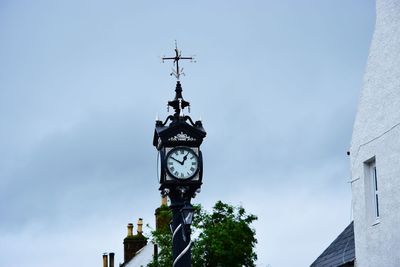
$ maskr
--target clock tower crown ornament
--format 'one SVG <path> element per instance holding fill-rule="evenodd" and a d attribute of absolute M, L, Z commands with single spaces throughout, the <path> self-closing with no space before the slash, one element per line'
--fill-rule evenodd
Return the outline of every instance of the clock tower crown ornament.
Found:
<path fill-rule="evenodd" d="M 194 122 L 191 117 L 182 113 L 186 107 L 190 113 L 190 103 L 183 98 L 182 93 L 182 87 L 179 76 L 184 75 L 183 68 L 179 69 L 179 60 L 189 60 L 193 61 L 193 57 L 182 57 L 175 42 L 175 57 L 162 57 L 163 61 L 168 60 L 173 60 L 175 68 L 171 74 L 177 78 L 174 100 L 168 101 L 168 107 L 173 108 L 175 114 L 167 116 L 166 121 L 156 120 L 153 140 L 153 144 L 159 152 L 160 160 L 159 164 L 160 172 L 159 180 L 160 184 L 159 190 L 163 196 L 168 196 L 171 202 L 170 208 L 172 209 L 173 217 L 171 225 L 173 244 L 173 267 L 191 267 L 191 252 L 190 227 L 194 212 L 193 208 L 190 202 L 200 190 L 202 184 L 203 170 L 203 159 L 200 147 L 206 135 L 206 133 L 200 120 Z"/>

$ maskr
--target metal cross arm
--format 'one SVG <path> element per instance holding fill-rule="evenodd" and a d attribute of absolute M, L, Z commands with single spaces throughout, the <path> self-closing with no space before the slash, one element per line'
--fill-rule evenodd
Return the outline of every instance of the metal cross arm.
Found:
<path fill-rule="evenodd" d="M 176 42 L 175 43 L 175 57 L 164 57 L 162 58 L 162 62 L 164 62 L 166 60 L 173 60 L 173 64 L 177 66 L 174 66 L 177 68 L 173 69 L 172 68 L 172 73 L 169 74 L 175 76 L 178 81 L 179 81 L 181 75 L 185 75 L 183 71 L 183 68 L 179 68 L 179 60 L 189 60 L 192 62 L 194 61 L 194 57 L 182 57 L 181 55 L 181 51 L 178 50 Z"/>

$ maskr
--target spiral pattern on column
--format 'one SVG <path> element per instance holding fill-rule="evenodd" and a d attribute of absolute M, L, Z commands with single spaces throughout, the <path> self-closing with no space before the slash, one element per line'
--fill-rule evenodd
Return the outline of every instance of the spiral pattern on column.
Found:
<path fill-rule="evenodd" d="M 176 258 L 173 263 L 173 267 L 176 265 L 176 264 L 183 256 L 184 255 L 188 252 L 192 244 L 192 243 L 191 239 L 189 243 Z M 180 229 L 182 228 L 182 224 L 180 224 L 174 231 L 172 237 L 172 239 L 173 241 L 176 235 L 179 230 Z"/>

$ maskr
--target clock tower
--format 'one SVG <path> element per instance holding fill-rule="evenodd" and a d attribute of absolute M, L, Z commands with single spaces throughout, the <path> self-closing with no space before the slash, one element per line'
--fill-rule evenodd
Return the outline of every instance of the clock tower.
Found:
<path fill-rule="evenodd" d="M 173 217 L 171 226 L 173 245 L 173 267 L 191 267 L 191 251 L 190 228 L 194 213 L 191 201 L 199 191 L 202 184 L 203 170 L 203 159 L 200 147 L 206 134 L 201 121 L 193 121 L 190 116 L 184 114 L 185 110 L 190 111 L 190 103 L 184 100 L 182 94 L 182 87 L 180 81 L 180 77 L 183 73 L 179 66 L 179 61 L 184 59 L 193 60 L 193 57 L 182 57 L 180 51 L 175 47 L 175 57 L 164 57 L 163 60 L 173 60 L 175 68 L 171 75 L 175 76 L 177 80 L 175 92 L 175 97 L 172 101 L 168 101 L 168 107 L 173 108 L 174 114 L 167 117 L 164 121 L 156 120 L 153 142 L 153 144 L 159 152 L 160 184 L 159 190 L 163 196 L 168 196 L 170 200 Z"/>

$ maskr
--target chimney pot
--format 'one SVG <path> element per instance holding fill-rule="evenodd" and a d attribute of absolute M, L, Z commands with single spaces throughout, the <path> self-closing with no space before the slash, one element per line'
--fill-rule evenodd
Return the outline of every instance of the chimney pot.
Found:
<path fill-rule="evenodd" d="M 137 225 L 138 229 L 137 231 L 138 235 L 142 235 L 142 231 L 143 233 L 142 228 L 143 222 L 142 218 L 139 218 L 138 221 Z"/>
<path fill-rule="evenodd" d="M 109 253 L 109 267 L 114 267 L 114 257 L 115 253 L 111 253 L 113 252 Z"/>
<path fill-rule="evenodd" d="M 103 267 L 108 267 L 108 257 L 107 253 L 104 253 L 103 256 Z"/>
<path fill-rule="evenodd" d="M 128 232 L 127 236 L 129 237 L 133 236 L 133 224 L 131 223 L 130 222 L 127 226 Z"/>
<path fill-rule="evenodd" d="M 167 196 L 163 196 L 162 199 L 161 205 L 167 205 Z"/>

